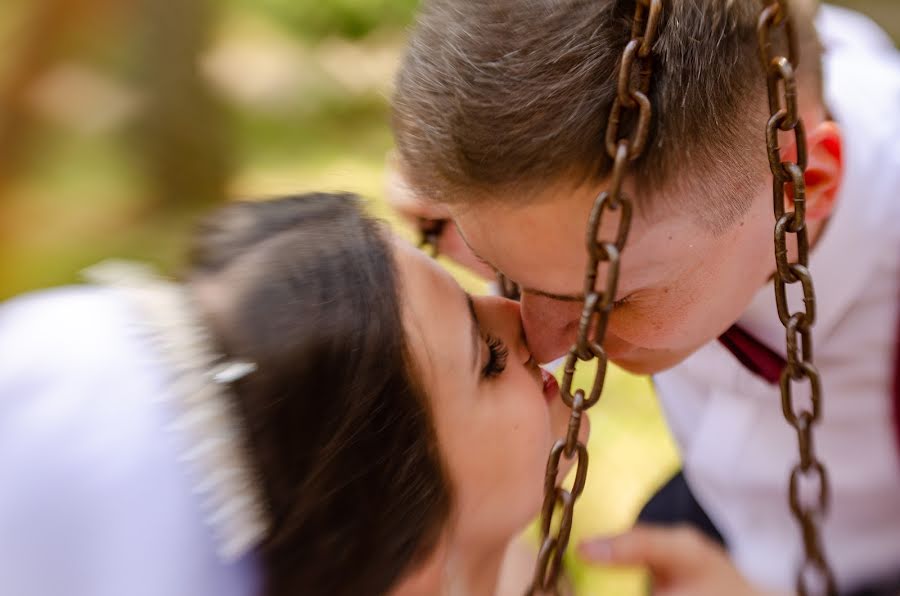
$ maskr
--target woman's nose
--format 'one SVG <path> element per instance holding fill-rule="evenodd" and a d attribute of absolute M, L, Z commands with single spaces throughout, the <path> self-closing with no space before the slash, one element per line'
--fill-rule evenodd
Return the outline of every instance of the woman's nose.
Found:
<path fill-rule="evenodd" d="M 565 302 L 525 292 L 521 300 L 521 314 L 528 345 L 537 360 L 542 363 L 553 361 L 566 353 L 575 340 L 582 304 Z"/>

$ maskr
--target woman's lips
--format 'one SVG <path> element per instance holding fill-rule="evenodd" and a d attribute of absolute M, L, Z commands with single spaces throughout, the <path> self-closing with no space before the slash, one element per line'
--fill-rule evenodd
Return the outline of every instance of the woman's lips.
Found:
<path fill-rule="evenodd" d="M 544 368 L 540 368 L 543 382 L 543 393 L 546 401 L 549 403 L 559 398 L 559 386 L 554 376 Z"/>

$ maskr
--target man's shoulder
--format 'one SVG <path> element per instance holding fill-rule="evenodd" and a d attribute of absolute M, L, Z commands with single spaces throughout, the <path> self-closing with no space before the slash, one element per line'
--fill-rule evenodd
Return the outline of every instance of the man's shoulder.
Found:
<path fill-rule="evenodd" d="M 841 48 L 853 48 L 860 51 L 880 51 L 889 52 L 895 50 L 891 37 L 874 21 L 864 14 L 845 8 L 826 4 L 821 6 L 816 18 L 816 29 L 826 50 L 833 50 Z"/>
<path fill-rule="evenodd" d="M 896 151 L 900 146 L 896 132 L 900 127 L 900 53 L 886 33 L 874 22 L 867 17 L 853 11 L 824 6 L 816 23 L 823 45 L 824 92 L 827 105 L 840 122 L 846 121 L 849 126 L 864 127 L 866 133 L 876 135 L 881 140 L 890 141 Z"/>
<path fill-rule="evenodd" d="M 900 54 L 884 31 L 867 17 L 850 10 L 827 6 L 822 9 L 816 24 L 824 46 L 823 62 L 825 99 L 829 110 L 841 128 L 844 139 L 845 190 L 839 200 L 855 203 L 854 218 L 862 220 L 867 228 L 900 232 L 900 108 Z"/>

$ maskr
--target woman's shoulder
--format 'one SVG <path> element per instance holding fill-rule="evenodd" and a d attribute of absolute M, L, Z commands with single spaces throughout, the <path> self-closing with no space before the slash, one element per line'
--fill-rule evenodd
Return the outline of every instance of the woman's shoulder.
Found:
<path fill-rule="evenodd" d="M 128 343 L 126 330 L 133 315 L 124 299 L 111 288 L 84 285 L 57 288 L 23 295 L 0 304 L 0 359 L 4 364 L 1 370 L 4 374 L 19 373 L 31 368 L 43 368 L 45 372 L 90 375 L 95 367 L 124 356 L 119 349 L 123 343 Z"/>
<path fill-rule="evenodd" d="M 166 406 L 166 393 L 172 390 L 168 370 L 156 348 L 143 336 L 144 321 L 127 294 L 114 287 L 77 286 L 35 293 L 0 304 L 0 486 L 6 487 L 0 494 L 0 575 L 23 589 L 12 593 L 44 594 L 130 593 L 135 584 L 145 585 L 151 593 L 182 595 L 201 593 L 240 595 L 254 593 L 256 569 L 250 560 L 230 563 L 217 558 L 215 538 L 208 529 L 191 481 L 179 461 L 183 449 L 169 428 L 174 418 Z M 65 560 L 71 563 L 45 574 L 46 565 Z"/>
<path fill-rule="evenodd" d="M 24 409 L 39 409 L 45 414 L 31 421 L 48 426 L 54 419 L 52 412 L 66 413 L 65 419 L 78 418 L 78 414 L 98 413 L 105 417 L 122 413 L 122 405 L 142 392 L 152 391 L 162 373 L 149 348 L 134 331 L 136 327 L 136 314 L 125 298 L 113 289 L 93 286 L 73 286 L 39 292 L 10 300 L 0 306 L 0 421 L 12 411 Z"/>
<path fill-rule="evenodd" d="M 74 286 L 25 295 L 0 305 L 0 441 L 6 454 L 18 454 L 18 462 L 4 461 L 8 465 L 33 465 L 32 478 L 39 473 L 51 474 L 54 466 L 89 469 L 84 478 L 84 486 L 104 474 L 99 463 L 108 463 L 118 457 L 135 459 L 136 451 L 148 449 L 161 421 L 151 405 L 164 375 L 150 349 L 134 333 L 135 315 L 126 300 L 113 289 L 90 286 Z M 55 453 L 55 458 L 48 458 L 46 453 Z"/>

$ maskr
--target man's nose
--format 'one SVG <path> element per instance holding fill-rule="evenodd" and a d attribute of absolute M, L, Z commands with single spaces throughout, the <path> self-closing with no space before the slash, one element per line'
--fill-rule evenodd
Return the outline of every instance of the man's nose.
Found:
<path fill-rule="evenodd" d="M 582 307 L 580 303 L 556 300 L 525 292 L 521 299 L 521 312 L 526 336 L 529 347 L 537 360 L 542 363 L 550 362 L 564 355 L 570 348 L 576 339 L 578 323 Z"/>
<path fill-rule="evenodd" d="M 481 321 L 492 333 L 500 336 L 511 350 L 515 357 L 523 362 L 531 360 L 532 355 L 526 342 L 522 322 L 519 302 L 496 296 L 479 296 L 474 299 L 478 311 L 486 315 Z"/>

